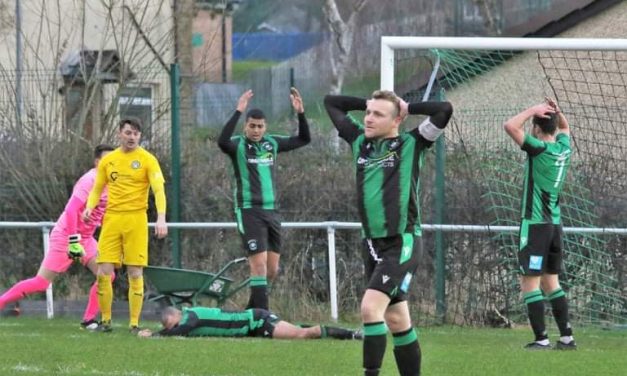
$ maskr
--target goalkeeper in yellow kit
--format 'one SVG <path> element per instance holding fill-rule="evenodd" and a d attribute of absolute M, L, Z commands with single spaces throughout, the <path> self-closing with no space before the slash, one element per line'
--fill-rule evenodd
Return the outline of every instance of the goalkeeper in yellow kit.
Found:
<path fill-rule="evenodd" d="M 113 296 L 111 276 L 116 268 L 126 265 L 129 281 L 128 295 L 130 320 L 129 325 L 131 332 L 137 333 L 143 301 L 143 269 L 148 263 L 148 225 L 147 212 L 149 187 L 154 192 L 157 214 L 155 233 L 158 238 L 167 236 L 166 211 L 166 202 L 164 188 L 164 180 L 159 163 L 153 155 L 138 145 L 141 135 L 141 125 L 137 119 L 123 119 L 119 124 L 118 136 L 121 146 L 105 156 L 98 165 L 96 179 L 82 218 L 87 221 L 92 211 L 97 204 L 101 192 L 106 185 L 108 189 L 108 200 L 98 245 L 98 269 L 97 276 L 99 305 L 101 310 L 102 320 L 98 330 L 105 332 L 111 331 L 111 311 Z"/>

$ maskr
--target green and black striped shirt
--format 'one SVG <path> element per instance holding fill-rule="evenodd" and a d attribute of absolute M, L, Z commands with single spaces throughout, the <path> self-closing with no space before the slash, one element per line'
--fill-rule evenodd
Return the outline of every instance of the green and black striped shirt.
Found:
<path fill-rule="evenodd" d="M 191 307 L 189 308 L 183 308 L 181 320 L 178 325 L 170 329 L 163 329 L 158 334 L 162 336 L 192 336 L 197 337 L 201 336 L 224 337 L 240 337 L 249 336 L 255 330 L 261 327 L 264 323 L 263 319 L 254 320 L 254 312 L 252 309 L 241 311 L 225 311 L 219 308 L 197 307 Z"/>
<path fill-rule="evenodd" d="M 235 112 L 225 126 L 219 138 L 218 143 L 220 149 L 230 157 L 233 167 L 234 185 L 234 197 L 235 209 L 258 208 L 272 210 L 276 209 L 275 164 L 278 153 L 289 151 L 307 145 L 310 141 L 310 136 L 308 124 L 304 114 L 298 114 L 299 128 L 298 136 L 289 136 L 266 135 L 258 142 L 254 142 L 243 136 L 232 137 L 235 127 L 241 115 L 239 111 Z"/>
<path fill-rule="evenodd" d="M 525 169 L 525 178 L 523 188 L 523 194 L 521 206 L 521 218 L 536 223 L 544 223 L 561 224 L 561 213 L 559 204 L 561 191 L 570 165 L 571 150 L 570 143 L 570 138 L 567 134 L 559 133 L 556 137 L 555 142 L 544 142 L 526 133 L 521 149 L 526 152 L 528 156 Z"/>
<path fill-rule="evenodd" d="M 340 137 L 349 143 L 356 169 L 357 203 L 365 238 L 380 238 L 409 233 L 421 236 L 421 226 L 419 200 L 420 171 L 424 161 L 425 151 L 434 143 L 422 135 L 419 128 L 400 133 L 397 137 L 385 139 L 366 139 L 362 124 L 346 112 L 353 110 L 366 110 L 366 103 L 365 99 L 343 96 L 326 96 L 325 105 Z"/>

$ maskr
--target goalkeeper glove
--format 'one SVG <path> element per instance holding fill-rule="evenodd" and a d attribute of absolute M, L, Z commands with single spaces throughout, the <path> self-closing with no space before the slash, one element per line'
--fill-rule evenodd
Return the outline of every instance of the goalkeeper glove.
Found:
<path fill-rule="evenodd" d="M 68 250 L 67 254 L 69 258 L 75 261 L 80 260 L 85 254 L 83 246 L 80 243 L 81 238 L 80 234 L 74 234 L 69 236 L 69 241 Z"/>

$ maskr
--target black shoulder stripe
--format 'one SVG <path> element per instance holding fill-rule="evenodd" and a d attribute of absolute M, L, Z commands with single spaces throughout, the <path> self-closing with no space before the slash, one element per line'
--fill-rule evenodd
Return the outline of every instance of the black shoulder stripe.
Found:
<path fill-rule="evenodd" d="M 525 143 L 524 142 L 522 146 L 521 144 L 521 149 L 526 152 L 529 156 L 533 157 L 538 155 L 542 153 L 542 152 L 546 150 L 546 145 L 542 147 L 534 147 L 529 144 Z"/>

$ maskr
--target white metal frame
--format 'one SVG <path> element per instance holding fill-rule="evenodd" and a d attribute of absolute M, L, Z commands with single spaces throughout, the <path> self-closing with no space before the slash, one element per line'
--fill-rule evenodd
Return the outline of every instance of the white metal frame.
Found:
<path fill-rule="evenodd" d="M 329 282 L 331 317 L 333 321 L 338 321 L 338 300 L 337 281 L 335 235 L 336 230 L 360 230 L 362 225 L 358 222 L 344 222 L 328 221 L 324 222 L 282 222 L 282 228 L 321 229 L 327 229 L 329 265 Z M 422 224 L 422 230 L 428 231 L 440 230 L 446 232 L 480 232 L 484 233 L 505 232 L 517 233 L 519 226 L 462 225 L 448 224 Z M 42 230 L 44 250 L 44 255 L 48 252 L 49 234 L 55 222 L 0 222 L 0 229 L 7 228 L 37 228 Z M 168 223 L 168 228 L 191 229 L 214 229 L 237 228 L 236 222 L 219 222 L 207 223 L 195 222 L 193 223 Z M 576 227 L 565 227 L 564 232 L 571 233 L 627 235 L 627 228 L 598 228 Z M 52 283 L 46 291 L 47 309 L 47 318 L 52 319 L 54 315 L 54 304 L 53 304 Z M 154 227 L 154 223 L 150 223 L 148 227 Z"/>
<path fill-rule="evenodd" d="M 434 48 L 447 49 L 480 50 L 592 50 L 596 51 L 603 50 L 618 50 L 627 51 L 627 39 L 564 38 L 492 38 L 454 37 L 416 37 L 382 36 L 381 41 L 381 50 L 380 85 L 383 90 L 394 90 L 394 55 L 396 49 L 430 49 Z"/>

